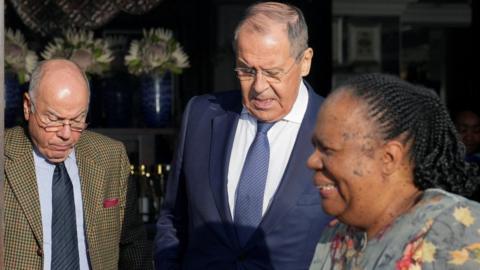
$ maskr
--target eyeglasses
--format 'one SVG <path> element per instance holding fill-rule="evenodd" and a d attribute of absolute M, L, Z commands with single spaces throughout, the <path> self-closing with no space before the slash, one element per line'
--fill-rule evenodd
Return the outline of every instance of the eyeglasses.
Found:
<path fill-rule="evenodd" d="M 286 71 L 282 71 L 277 69 L 271 69 L 269 70 L 259 69 L 259 71 L 256 69 L 248 67 L 238 67 L 233 70 L 236 72 L 237 78 L 241 81 L 250 81 L 256 78 L 258 72 L 260 72 L 267 82 L 274 83 L 280 83 L 285 75 L 287 75 L 293 68 L 303 54 L 300 54 L 295 60 L 295 61 Z"/>
<path fill-rule="evenodd" d="M 87 128 L 88 124 L 88 123 L 80 121 L 72 120 L 68 119 L 58 120 L 51 120 L 47 117 L 45 116 L 42 120 L 42 116 L 38 115 L 37 116 L 35 105 L 30 99 L 31 104 L 30 113 L 34 116 L 39 127 L 43 128 L 46 132 L 57 132 L 61 130 L 65 125 L 69 125 L 71 130 L 77 132 L 82 132 Z"/>

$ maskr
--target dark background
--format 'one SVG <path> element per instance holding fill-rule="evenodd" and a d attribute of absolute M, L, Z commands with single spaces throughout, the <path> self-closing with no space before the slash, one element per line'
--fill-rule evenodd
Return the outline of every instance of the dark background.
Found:
<path fill-rule="evenodd" d="M 139 37 L 141 29 L 153 27 L 171 28 L 190 58 L 191 67 L 177 78 L 178 104 L 176 114 L 180 113 L 190 96 L 216 91 L 231 90 L 226 88 L 235 87 L 233 72 L 225 70 L 221 73 L 217 70 L 219 63 L 230 63 L 233 69 L 233 52 L 229 43 L 234 26 L 247 6 L 257 1 L 209 0 L 204 1 L 184 0 L 164 0 L 151 10 L 143 15 L 135 15 L 120 13 L 105 25 L 95 30 L 96 37 L 114 33 L 128 33 L 131 38 Z M 478 44 L 473 33 L 478 33 L 478 1 L 468 1 L 472 9 L 471 27 L 462 28 L 446 26 L 442 28 L 445 36 L 443 41 L 445 48 L 444 60 L 446 68 L 442 75 L 446 77 L 445 87 L 448 91 L 448 104 L 453 105 L 473 98 L 477 100 L 478 96 L 473 78 L 476 74 L 478 59 Z M 311 72 L 307 79 L 312 86 L 321 94 L 326 95 L 332 86 L 331 77 L 337 71 L 332 67 L 331 42 L 332 1 L 316 1 L 280 1 L 294 4 L 304 12 L 309 28 L 309 43 L 315 53 Z M 60 33 L 53 33 L 49 36 L 42 36 L 28 29 L 19 18 L 12 6 L 6 0 L 5 21 L 6 26 L 22 30 L 33 49 L 40 52 L 51 38 Z M 435 88 L 440 88 L 439 82 L 429 81 L 420 71 L 410 76 L 411 80 Z M 412 34 L 403 36 L 402 42 L 408 45 L 409 39 L 413 42 L 427 32 L 420 30 Z M 466 2 L 459 0 L 425 0 L 420 2 L 439 4 L 445 3 Z M 398 69 L 385 66 L 383 72 L 398 73 Z M 431 29 L 437 26 L 424 25 L 425 29 Z M 373 18 L 363 17 L 362 20 L 368 20 Z"/>
<path fill-rule="evenodd" d="M 231 40 L 234 24 L 240 18 L 242 10 L 255 1 L 204 1 L 184 0 L 180 1 L 164 0 L 148 13 L 141 15 L 135 15 L 121 13 L 99 29 L 94 29 L 97 38 L 108 34 L 119 34 L 126 33 L 129 37 L 139 38 L 142 28 L 161 27 L 172 29 L 175 36 L 182 45 L 189 56 L 191 67 L 185 70 L 183 74 L 178 76 L 176 88 L 179 92 L 179 112 L 183 108 L 189 98 L 195 95 L 216 91 L 229 90 L 231 89 L 217 89 L 222 86 L 216 85 L 215 65 L 220 61 L 218 57 L 226 57 L 232 64 L 231 71 L 225 72 L 225 76 L 231 76 L 231 81 L 235 79 L 233 72 L 233 51 L 230 45 L 221 47 L 218 53 L 219 44 L 227 39 Z M 330 90 L 331 67 L 330 19 L 331 1 L 289 1 L 302 9 L 309 24 L 310 44 L 315 50 L 314 62 L 308 80 L 320 93 L 325 94 Z M 7 27 L 21 30 L 25 35 L 30 47 L 38 52 L 42 51 L 47 43 L 56 35 L 61 33 L 52 33 L 48 36 L 43 36 L 30 30 L 25 26 L 12 6 L 7 2 L 5 13 L 5 23 Z M 228 21 L 219 21 L 219 17 L 228 18 Z M 233 12 L 225 15 L 225 10 Z"/>
<path fill-rule="evenodd" d="M 234 27 L 240 18 L 244 9 L 256 1 L 226 0 L 207 0 L 203 1 L 187 0 L 164 0 L 147 13 L 140 15 L 133 15 L 121 12 L 106 24 L 94 30 L 97 38 L 113 34 L 124 34 L 130 39 L 139 38 L 143 28 L 163 27 L 171 29 L 189 57 L 191 67 L 175 78 L 175 97 L 174 118 L 171 125 L 174 129 L 179 126 L 182 110 L 192 96 L 206 93 L 230 90 L 238 87 L 233 71 L 234 65 L 234 56 L 231 44 Z M 382 61 L 379 71 L 398 75 L 404 71 L 406 80 L 425 85 L 445 94 L 445 102 L 451 109 L 461 106 L 478 107 L 479 95 L 475 78 L 478 72 L 479 54 L 478 31 L 479 27 L 478 0 L 420 0 L 416 2 L 434 6 L 451 3 L 467 3 L 471 8 L 471 24 L 464 26 L 444 24 L 427 24 L 405 25 L 395 16 L 363 16 L 359 17 L 345 16 L 345 21 L 362 24 L 382 23 Z M 315 50 L 311 71 L 306 79 L 320 94 L 327 95 L 335 82 L 331 79 L 370 70 L 364 66 L 350 65 L 336 65 L 332 63 L 332 20 L 336 18 L 332 11 L 334 3 L 330 0 L 302 1 L 280 1 L 294 4 L 304 12 L 309 29 L 309 45 Z M 51 39 L 61 33 L 53 32 L 43 36 L 29 29 L 22 21 L 9 1 L 5 1 L 5 26 L 21 30 L 25 35 L 31 49 L 40 53 Z M 421 62 L 410 63 L 402 70 L 401 51 L 415 51 L 417 47 L 424 45 L 429 46 L 429 56 Z M 156 153 L 166 153 L 156 157 L 157 161 L 168 162 L 171 155 L 173 140 L 163 139 L 176 133 L 172 132 L 156 139 Z M 129 78 L 130 82 L 123 85 L 135 93 L 138 86 L 137 78 L 129 77 L 120 66 L 111 76 L 123 79 Z M 142 128 L 142 124 L 137 119 L 139 114 L 138 93 L 132 99 L 131 128 Z M 121 64 L 123 60 L 123 54 L 116 61 Z M 100 123 L 97 127 L 104 127 Z"/>

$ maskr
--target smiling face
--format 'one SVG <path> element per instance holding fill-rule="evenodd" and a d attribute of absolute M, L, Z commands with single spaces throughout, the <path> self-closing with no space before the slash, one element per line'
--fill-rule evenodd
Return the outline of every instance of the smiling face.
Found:
<path fill-rule="evenodd" d="M 315 149 L 307 161 L 308 167 L 314 171 L 314 182 L 322 198 L 322 207 L 327 214 L 334 216 L 344 223 L 358 228 L 367 232 L 368 237 L 374 236 L 381 231 L 397 217 L 412 207 L 416 202 L 421 191 L 413 184 L 413 166 L 409 157 L 409 146 L 404 144 L 403 135 L 398 138 L 387 141 L 383 140 L 376 123 L 367 117 L 368 108 L 364 102 L 347 91 L 339 90 L 328 97 L 319 111 L 316 128 L 312 139 Z"/>
<path fill-rule="evenodd" d="M 237 39 L 237 67 L 242 68 L 251 68 L 257 71 L 255 76 L 249 80 L 240 80 L 243 102 L 248 111 L 259 120 L 267 122 L 277 121 L 289 113 L 293 106 L 298 94 L 299 87 L 302 77 L 308 75 L 313 52 L 309 47 L 297 62 L 290 52 L 290 45 L 285 26 L 271 21 L 266 20 L 265 23 L 270 25 L 268 32 L 264 33 L 260 33 L 256 31 L 247 23 L 240 28 Z M 281 82 L 269 82 L 262 72 L 262 70 L 281 74 Z"/>
<path fill-rule="evenodd" d="M 71 129 L 69 124 L 65 125 L 57 132 L 49 132 L 44 129 L 45 122 L 51 121 L 64 120 L 84 122 L 87 114 L 89 97 L 87 85 L 77 67 L 71 63 L 63 60 L 54 60 L 44 65 L 44 72 L 37 89 L 36 95 L 33 100 L 28 94 L 25 94 L 23 106 L 25 119 L 28 121 L 28 130 L 33 143 L 38 150 L 45 158 L 51 162 L 56 163 L 64 161 L 73 149 L 80 137 L 81 133 Z M 31 111 L 33 106 L 34 112 Z"/>
<path fill-rule="evenodd" d="M 315 149 L 308 161 L 308 166 L 315 171 L 314 182 L 322 197 L 322 206 L 325 212 L 348 224 L 354 224 L 364 217 L 368 216 L 372 206 L 378 203 L 377 199 L 384 190 L 382 183 L 381 164 L 381 149 L 382 145 L 377 135 L 373 130 L 373 124 L 365 119 L 365 107 L 356 99 L 346 92 L 335 95 L 322 105 L 318 118 L 317 125 L 313 138 Z"/>

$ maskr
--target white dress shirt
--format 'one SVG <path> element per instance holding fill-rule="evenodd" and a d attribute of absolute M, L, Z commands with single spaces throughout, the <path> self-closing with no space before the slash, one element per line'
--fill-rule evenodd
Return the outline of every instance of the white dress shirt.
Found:
<path fill-rule="evenodd" d="M 284 117 L 280 120 L 276 122 L 268 132 L 267 136 L 269 140 L 270 152 L 269 166 L 264 195 L 262 211 L 262 217 L 268 208 L 273 197 L 280 183 L 289 160 L 301 124 L 307 108 L 308 100 L 308 92 L 303 82 L 301 82 L 299 92 L 291 111 Z M 233 143 L 228 172 L 228 181 L 227 185 L 228 199 L 232 219 L 234 219 L 234 213 L 236 197 L 236 192 L 239 180 L 248 150 L 254 139 L 256 134 L 256 120 L 244 107 L 237 125 L 236 131 Z"/>
<path fill-rule="evenodd" d="M 55 165 L 47 161 L 38 151 L 34 150 L 33 152 L 35 168 L 41 210 L 43 237 L 43 270 L 51 270 L 52 244 L 52 236 L 51 232 L 52 220 L 52 183 Z M 80 180 L 75 155 L 75 151 L 72 151 L 64 162 L 68 174 L 72 182 L 73 188 L 76 216 L 76 224 L 79 255 L 80 269 L 85 270 L 89 269 L 85 242 L 83 212 L 81 190 Z"/>

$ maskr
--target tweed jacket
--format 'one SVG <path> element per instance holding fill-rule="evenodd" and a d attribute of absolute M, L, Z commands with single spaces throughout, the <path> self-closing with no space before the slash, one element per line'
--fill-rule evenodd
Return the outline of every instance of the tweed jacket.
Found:
<path fill-rule="evenodd" d="M 125 149 L 121 143 L 96 133 L 85 131 L 81 136 L 75 148 L 81 184 L 87 252 L 90 268 L 95 270 L 120 269 L 148 269 L 152 267 L 150 247 L 146 243 L 144 227 L 138 218 L 135 184 L 129 180 L 129 164 Z M 4 269 L 43 269 L 43 242 L 40 205 L 32 151 L 32 144 L 24 129 L 16 127 L 5 131 L 5 184 L 4 188 L 5 208 L 5 238 Z M 104 204 L 106 198 L 110 202 L 118 200 L 118 205 Z"/>

